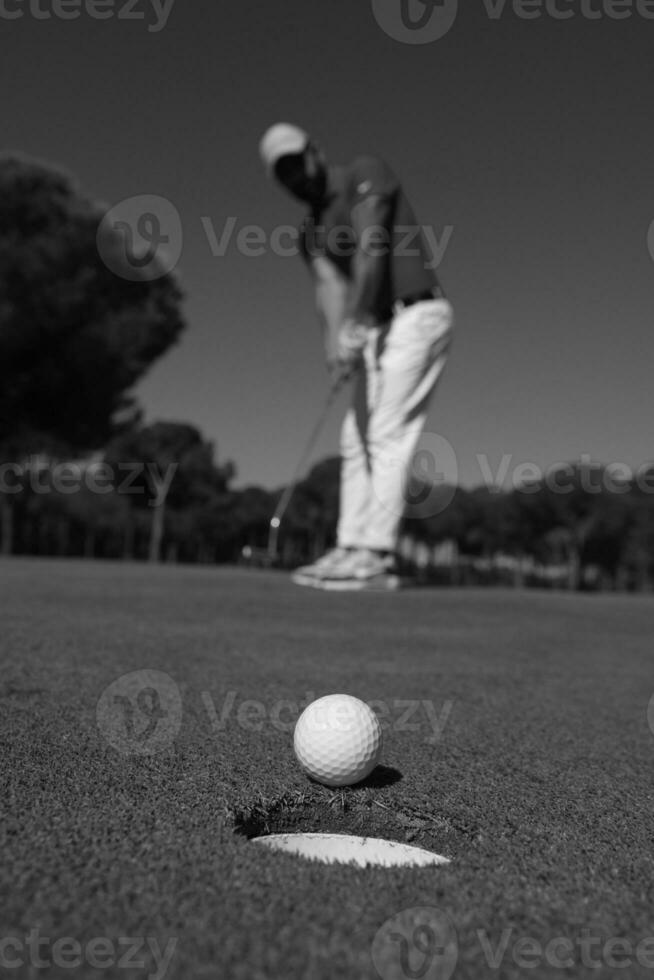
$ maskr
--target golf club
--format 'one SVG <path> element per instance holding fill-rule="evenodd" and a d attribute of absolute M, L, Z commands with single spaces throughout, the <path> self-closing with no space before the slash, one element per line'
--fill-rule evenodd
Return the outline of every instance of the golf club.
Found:
<path fill-rule="evenodd" d="M 278 538 L 281 522 L 287 510 L 300 477 L 312 452 L 338 394 L 344 385 L 353 375 L 346 375 L 338 378 L 331 386 L 326 401 L 319 417 L 311 432 L 291 480 L 282 493 L 270 523 L 267 552 L 268 557 L 271 562 L 277 558 Z"/>

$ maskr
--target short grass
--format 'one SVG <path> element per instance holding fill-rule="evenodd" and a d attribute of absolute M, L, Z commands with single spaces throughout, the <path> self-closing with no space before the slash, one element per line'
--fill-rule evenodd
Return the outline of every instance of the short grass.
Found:
<path fill-rule="evenodd" d="M 297 589 L 282 574 L 234 570 L 13 560 L 0 563 L 2 768 L 2 925 L 6 973 L 11 976 L 221 978 L 232 980 L 407 978 L 564 977 L 637 977 L 654 975 L 654 871 L 652 770 L 654 738 L 646 717 L 654 686 L 654 604 L 649 598 L 486 591 L 424 590 L 387 595 L 340 595 Z M 386 728 L 383 766 L 365 786 L 334 792 L 312 783 L 298 769 L 292 751 L 292 724 L 306 701 L 337 690 L 377 703 Z M 340 830 L 410 841 L 452 858 L 450 866 L 419 870 L 326 866 L 271 852 L 248 840 L 259 832 L 297 829 Z M 168 673 L 172 701 L 152 673 L 102 693 L 118 678 L 137 670 Z M 421 914 L 440 938 L 449 929 L 447 954 L 426 947 Z M 425 906 L 402 918 L 406 943 L 385 922 Z"/>

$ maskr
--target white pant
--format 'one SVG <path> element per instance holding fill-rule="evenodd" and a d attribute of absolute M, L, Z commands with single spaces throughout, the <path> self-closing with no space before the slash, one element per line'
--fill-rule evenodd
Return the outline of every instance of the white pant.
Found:
<path fill-rule="evenodd" d="M 448 300 L 438 299 L 419 302 L 400 311 L 386 327 L 370 329 L 364 353 L 364 364 L 355 381 L 353 402 L 344 419 L 341 437 L 341 469 L 340 514 L 337 532 L 338 546 L 393 551 L 396 547 L 399 527 L 405 508 L 406 479 L 419 438 L 424 427 L 431 396 L 447 359 L 453 323 L 453 310 Z"/>

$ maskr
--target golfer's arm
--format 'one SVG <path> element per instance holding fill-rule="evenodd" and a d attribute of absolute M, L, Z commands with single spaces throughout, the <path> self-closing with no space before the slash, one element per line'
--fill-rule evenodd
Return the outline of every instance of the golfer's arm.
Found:
<path fill-rule="evenodd" d="M 346 278 L 334 265 L 324 258 L 314 258 L 311 264 L 311 270 L 314 281 L 317 315 L 322 328 L 324 345 L 328 362 L 336 359 L 338 335 L 345 318 L 349 300 L 350 284 Z"/>
<path fill-rule="evenodd" d="M 352 260 L 351 273 L 352 281 L 345 318 L 367 325 L 375 322 L 374 311 L 379 308 L 379 298 L 383 293 L 388 266 L 388 249 L 391 245 L 390 231 L 392 208 L 392 203 L 387 197 L 376 195 L 365 199 L 353 211 L 353 223 L 358 245 Z"/>

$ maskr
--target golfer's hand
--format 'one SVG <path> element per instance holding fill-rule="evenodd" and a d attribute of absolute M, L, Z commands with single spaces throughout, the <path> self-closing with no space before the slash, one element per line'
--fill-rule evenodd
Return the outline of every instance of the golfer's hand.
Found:
<path fill-rule="evenodd" d="M 347 321 L 339 327 L 330 331 L 326 336 L 326 349 L 328 369 L 333 383 L 338 383 L 347 381 L 356 373 L 362 364 L 364 347 L 367 339 L 367 330 L 365 326 L 357 324 L 353 321 Z"/>
<path fill-rule="evenodd" d="M 363 350 L 367 341 L 368 333 L 366 326 L 353 320 L 348 320 L 343 323 L 338 332 L 336 340 L 336 351 L 338 359 L 345 363 L 350 363 L 361 360 Z"/>

